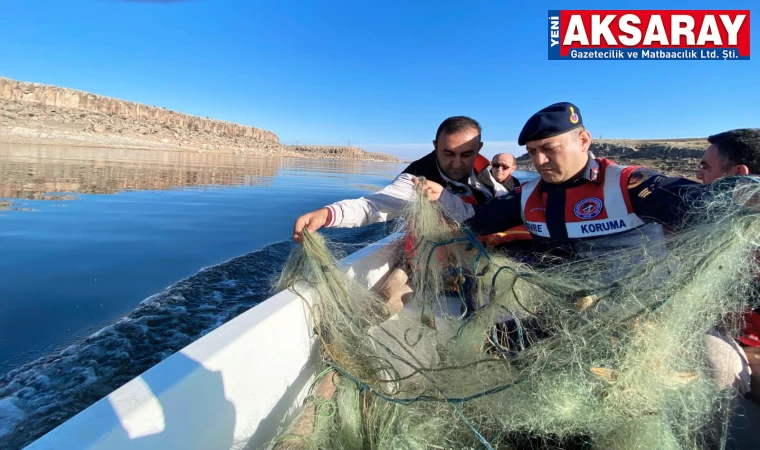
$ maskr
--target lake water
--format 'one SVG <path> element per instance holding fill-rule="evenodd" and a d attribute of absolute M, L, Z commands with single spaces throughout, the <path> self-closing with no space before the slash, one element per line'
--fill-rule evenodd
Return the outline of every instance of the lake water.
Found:
<path fill-rule="evenodd" d="M 0 448 L 17 449 L 38 437 L 186 345 L 267 298 L 274 280 L 294 244 L 291 239 L 293 221 L 301 214 L 341 199 L 363 196 L 389 183 L 406 164 L 285 158 L 255 158 L 230 155 L 126 150 L 0 145 L 0 371 Z M 325 234 L 347 253 L 386 236 L 392 224 L 380 224 L 361 229 L 326 229 Z"/>

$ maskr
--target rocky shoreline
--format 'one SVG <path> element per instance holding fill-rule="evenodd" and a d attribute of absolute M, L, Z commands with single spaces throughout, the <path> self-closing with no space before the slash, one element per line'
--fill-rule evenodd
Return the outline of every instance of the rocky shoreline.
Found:
<path fill-rule="evenodd" d="M 0 143 L 110 148 L 160 150 L 202 153 L 207 152 L 232 154 L 242 156 L 282 156 L 325 159 L 342 159 L 399 162 L 398 158 L 390 155 L 367 152 L 358 147 L 328 146 L 287 146 L 280 143 L 278 137 L 272 132 L 252 127 L 193 116 L 161 108 L 105 97 L 70 89 L 0 78 Z"/>
<path fill-rule="evenodd" d="M 614 140 L 610 139 L 592 141 L 590 151 L 597 157 L 609 158 L 619 164 L 644 166 L 668 175 L 685 177 L 695 179 L 698 164 L 705 150 L 709 144 L 705 138 L 689 138 L 688 139 L 646 140 Z M 518 158 L 522 170 L 535 170 L 527 154 Z"/>
<path fill-rule="evenodd" d="M 230 154 L 238 156 L 282 156 L 318 159 L 358 160 L 400 162 L 395 156 L 365 151 L 358 147 L 301 145 L 287 146 L 280 143 L 277 135 L 269 131 L 253 127 L 193 116 L 161 108 L 111 98 L 71 89 L 34 83 L 21 82 L 0 77 L 0 143 L 130 149 L 142 149 L 185 152 Z M 705 138 L 688 139 L 642 140 L 594 140 L 590 149 L 596 156 L 610 158 L 621 164 L 639 164 L 670 174 L 694 178 L 701 155 L 708 144 Z M 522 170 L 534 170 L 527 154 L 518 158 Z"/>

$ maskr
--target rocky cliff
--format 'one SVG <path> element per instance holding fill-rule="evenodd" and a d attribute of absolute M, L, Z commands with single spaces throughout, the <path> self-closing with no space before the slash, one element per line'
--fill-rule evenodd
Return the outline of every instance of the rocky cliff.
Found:
<path fill-rule="evenodd" d="M 65 88 L 34 83 L 22 82 L 0 77 L 0 100 L 5 100 L 34 103 L 55 107 L 79 109 L 85 111 L 117 116 L 127 119 L 136 119 L 160 126 L 165 125 L 186 128 L 195 131 L 230 137 L 248 137 L 267 142 L 279 143 L 278 137 L 272 132 L 252 127 L 197 117 L 165 109 L 97 95 L 81 91 Z"/>
<path fill-rule="evenodd" d="M 0 77 L 0 142 L 64 146 L 149 149 L 200 152 L 229 153 L 240 156 L 288 156 L 326 159 L 355 159 L 385 161 L 399 161 L 393 156 L 366 152 L 356 147 L 285 146 L 280 144 L 278 136 L 269 131 L 253 127 L 198 117 L 161 108 L 102 96 L 71 89 L 34 83 L 21 82 Z"/>
<path fill-rule="evenodd" d="M 590 150 L 596 157 L 602 157 L 611 159 L 620 164 L 636 164 L 660 171 L 667 174 L 684 176 L 692 178 L 696 175 L 697 166 L 705 150 L 709 144 L 706 139 L 694 138 L 692 139 L 645 140 L 597 140 L 592 142 Z M 533 166 L 528 155 L 526 154 L 518 158 L 522 170 L 534 170 Z"/>
<path fill-rule="evenodd" d="M 669 141 L 665 142 L 645 140 L 639 141 L 600 141 L 592 142 L 590 150 L 597 155 L 611 158 L 650 159 L 667 159 L 672 160 L 695 159 L 700 159 L 705 149 L 709 145 L 707 141 L 703 139 L 688 139 L 690 140 Z"/>

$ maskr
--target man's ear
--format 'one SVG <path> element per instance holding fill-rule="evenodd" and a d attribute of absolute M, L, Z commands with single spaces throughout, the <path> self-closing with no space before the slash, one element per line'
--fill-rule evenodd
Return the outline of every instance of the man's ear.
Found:
<path fill-rule="evenodd" d="M 581 148 L 584 153 L 587 152 L 590 146 L 592 140 L 591 135 L 588 131 L 584 129 L 584 130 L 579 133 L 578 135 L 578 139 L 581 144 Z"/>
<path fill-rule="evenodd" d="M 479 143 L 478 152 L 482 149 L 482 148 L 484 144 L 485 143 L 481 142 Z"/>
<path fill-rule="evenodd" d="M 434 147 L 434 150 L 437 151 L 437 140 L 434 139 L 432 142 Z"/>
<path fill-rule="evenodd" d="M 737 165 L 736 168 L 737 175 L 749 175 L 750 173 L 748 166 L 744 165 Z"/>

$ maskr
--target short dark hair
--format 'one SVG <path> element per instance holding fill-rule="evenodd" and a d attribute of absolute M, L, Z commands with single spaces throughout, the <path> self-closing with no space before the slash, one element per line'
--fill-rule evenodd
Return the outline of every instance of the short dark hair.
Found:
<path fill-rule="evenodd" d="M 441 133 L 444 132 L 448 135 L 473 128 L 477 128 L 479 135 L 482 131 L 480 124 L 475 120 L 466 116 L 454 116 L 446 119 L 441 123 L 437 130 L 435 139 L 437 141 Z"/>
<path fill-rule="evenodd" d="M 721 158 L 725 161 L 726 165 L 746 165 L 751 174 L 760 174 L 760 128 L 746 128 L 726 131 L 708 137 L 708 142 L 716 147 Z"/>

